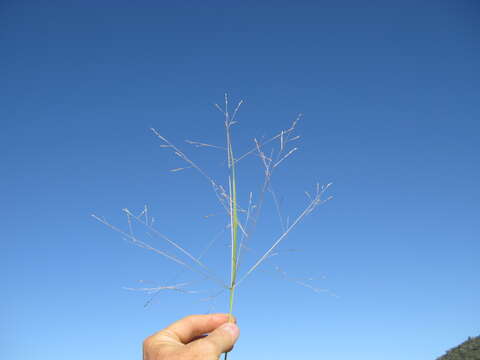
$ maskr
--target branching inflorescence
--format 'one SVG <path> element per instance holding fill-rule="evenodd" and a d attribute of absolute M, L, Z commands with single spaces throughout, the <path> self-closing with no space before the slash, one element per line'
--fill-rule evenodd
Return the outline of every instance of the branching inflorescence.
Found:
<path fill-rule="evenodd" d="M 228 283 L 201 260 L 203 256 L 213 244 L 214 238 L 199 256 L 195 256 L 177 242 L 161 232 L 155 227 L 154 218 L 149 216 L 147 205 L 138 216 L 127 209 L 122 209 L 127 218 L 128 227 L 125 231 L 113 225 L 103 218 L 93 215 L 95 219 L 121 235 L 125 239 L 134 245 L 156 253 L 184 268 L 219 286 L 219 294 L 225 291 L 229 291 L 229 313 L 232 314 L 236 289 L 269 258 L 276 255 L 279 246 L 299 223 L 319 206 L 332 198 L 331 196 L 324 198 L 326 192 L 332 183 L 321 185 L 317 182 L 313 193 L 305 192 L 308 199 L 306 206 L 292 221 L 283 218 L 277 196 L 272 186 L 272 177 L 278 167 L 298 150 L 298 147 L 291 147 L 291 143 L 301 138 L 294 134 L 298 122 L 301 118 L 301 114 L 294 120 L 290 127 L 265 140 L 253 139 L 252 148 L 236 158 L 232 141 L 232 127 L 236 122 L 236 117 L 243 101 L 238 103 L 231 115 L 229 111 L 228 97 L 225 93 L 224 107 L 217 104 L 214 106 L 223 114 L 227 146 L 223 147 L 186 139 L 187 143 L 195 147 L 207 147 L 225 152 L 228 170 L 228 183 L 226 188 L 215 180 L 186 154 L 153 128 L 150 129 L 161 142 L 160 147 L 168 149 L 185 163 L 184 167 L 174 168 L 170 172 L 177 172 L 188 169 L 194 169 L 209 183 L 228 220 L 226 228 L 230 234 L 230 275 Z M 269 248 L 240 274 L 242 252 L 246 247 L 245 242 L 251 238 L 262 210 L 262 206 L 268 193 L 271 196 L 280 220 L 281 232 L 271 243 Z M 237 163 L 250 156 L 257 156 L 263 168 L 263 177 L 261 189 L 256 203 L 252 191 L 248 195 L 248 202 L 244 208 L 239 203 L 237 193 Z M 126 289 L 142 291 L 154 296 L 163 291 L 168 290 L 190 293 L 198 292 L 187 287 L 192 284 L 186 282 L 182 282 L 169 285 Z M 180 255 L 175 255 L 170 251 L 164 251 L 140 239 L 134 231 L 134 223 L 146 228 L 149 235 L 162 240 Z M 312 286 L 307 279 L 293 279 L 277 266 L 276 271 L 284 278 L 317 292 L 324 291 Z M 266 146 L 270 144 L 275 146 L 267 153 Z"/>

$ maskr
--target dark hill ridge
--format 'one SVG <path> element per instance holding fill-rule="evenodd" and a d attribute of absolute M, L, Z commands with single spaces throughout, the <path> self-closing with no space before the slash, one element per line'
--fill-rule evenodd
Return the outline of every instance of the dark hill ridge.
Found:
<path fill-rule="evenodd" d="M 480 336 L 476 336 L 478 337 L 470 338 L 470 337 L 463 343 L 458 346 L 447 351 L 446 354 L 436 359 L 439 360 L 480 360 Z"/>

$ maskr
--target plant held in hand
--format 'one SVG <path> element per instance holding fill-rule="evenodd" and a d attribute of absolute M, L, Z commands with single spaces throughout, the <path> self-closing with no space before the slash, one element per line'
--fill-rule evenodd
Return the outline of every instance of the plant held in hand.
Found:
<path fill-rule="evenodd" d="M 308 199 L 307 204 L 292 221 L 283 219 L 277 197 L 272 185 L 272 177 L 278 167 L 299 149 L 290 145 L 300 138 L 294 134 L 300 115 L 295 119 L 290 127 L 265 140 L 254 139 L 251 148 L 239 156 L 235 156 L 232 133 L 232 127 L 236 122 L 236 117 L 243 101 L 239 102 L 230 115 L 228 99 L 226 94 L 224 106 L 214 105 L 223 114 L 226 139 L 226 147 L 218 146 L 196 141 L 186 140 L 187 143 L 196 147 L 209 147 L 225 152 L 228 174 L 225 186 L 215 180 L 184 152 L 153 128 L 151 130 L 161 142 L 160 146 L 170 151 L 184 162 L 186 166 L 172 169 L 172 173 L 192 168 L 208 181 L 227 219 L 225 229 L 229 229 L 230 245 L 230 273 L 228 282 L 224 280 L 202 261 L 203 253 L 199 256 L 194 255 L 177 241 L 162 233 L 155 227 L 153 218 L 149 216 L 147 207 L 138 215 L 134 215 L 129 209 L 122 209 L 127 217 L 128 229 L 123 230 L 100 217 L 91 215 L 97 220 L 120 234 L 132 244 L 156 253 L 184 268 L 217 285 L 221 292 L 229 291 L 229 314 L 232 319 L 236 289 L 269 258 L 277 254 L 279 246 L 299 223 L 319 206 L 332 198 L 324 196 L 331 183 L 322 186 L 317 183 L 313 193 L 305 192 Z M 251 238 L 261 213 L 263 204 L 268 194 L 270 194 L 281 221 L 281 232 L 271 242 L 268 248 L 241 272 L 241 262 L 246 240 Z M 259 158 L 263 171 L 262 182 L 256 202 L 251 191 L 248 195 L 248 202 L 243 207 L 239 202 L 238 185 L 238 163 L 249 157 Z M 146 228 L 149 234 L 162 240 L 170 247 L 171 251 L 159 249 L 139 238 L 133 230 L 135 223 Z M 171 290 L 194 294 L 187 281 L 169 285 L 139 288 L 154 296 L 165 290 Z M 306 281 L 293 280 L 299 284 L 314 290 L 319 291 Z M 276 269 L 287 279 L 286 273 L 278 267 Z M 211 243 L 206 248 L 210 249 Z"/>

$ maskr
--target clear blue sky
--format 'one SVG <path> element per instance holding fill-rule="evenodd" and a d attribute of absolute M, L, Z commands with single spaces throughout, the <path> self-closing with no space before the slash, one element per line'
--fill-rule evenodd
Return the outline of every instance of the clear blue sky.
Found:
<path fill-rule="evenodd" d="M 139 359 L 141 339 L 185 314 L 227 310 L 227 298 L 222 295 L 212 301 L 200 301 L 202 294 L 162 293 L 148 309 L 142 308 L 148 297 L 121 287 L 135 287 L 141 278 L 167 286 L 171 280 L 189 280 L 189 274 L 165 259 L 131 245 L 89 216 L 94 213 L 125 229 L 121 208 L 138 211 L 147 203 L 159 229 L 198 255 L 226 221 L 207 183 L 191 169 L 173 174 L 167 170 L 183 165 L 148 130 L 155 127 L 223 183 L 221 150 L 194 148 L 183 142 L 184 138 L 224 145 L 222 116 L 213 106 L 228 91 L 233 101 L 246 100 L 234 129 L 237 154 L 250 146 L 254 137 L 261 138 L 287 128 L 298 112 L 305 114 L 297 129 L 299 150 L 279 168 L 273 183 L 282 203 L 282 213 L 293 218 L 305 205 L 305 193 L 315 182 L 334 183 L 329 193 L 335 198 L 307 218 L 281 246 L 279 255 L 266 261 L 238 290 L 236 309 L 243 335 L 230 359 L 426 360 L 433 359 L 470 336 L 480 335 L 479 232 L 480 7 L 478 1 L 180 1 L 175 5 L 166 1 L 1 1 L 0 105 L 2 170 L 0 211 L 2 215 L 0 265 L 3 277 L 0 305 L 0 355 L 6 359 Z M 245 261 L 255 259 L 281 229 L 271 202 L 265 208 Z M 259 195 L 254 183 L 261 175 L 261 164 L 254 158 L 239 167 L 240 201 L 245 204 L 250 190 Z M 227 279 L 228 239 L 225 235 L 216 241 L 204 260 Z M 337 294 L 317 293 L 282 278 L 273 268 L 280 265 L 292 278 L 327 276 L 311 283 Z M 139 234 L 164 250 L 169 248 L 139 230 Z M 205 282 L 191 284 L 195 290 L 209 288 Z"/>

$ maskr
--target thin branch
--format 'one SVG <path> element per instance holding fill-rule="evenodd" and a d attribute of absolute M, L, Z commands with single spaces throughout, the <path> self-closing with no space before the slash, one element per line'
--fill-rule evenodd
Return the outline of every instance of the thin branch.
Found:
<path fill-rule="evenodd" d="M 289 129 L 281 131 L 281 132 L 274 136 L 262 142 L 259 142 L 259 147 L 261 148 L 266 145 L 277 139 L 290 133 L 294 131 L 298 122 L 301 118 L 303 114 L 299 114 L 296 119 L 292 122 L 292 124 Z M 254 147 L 242 155 L 237 158 L 236 161 L 237 162 L 257 151 L 257 146 L 254 146 Z"/>
<path fill-rule="evenodd" d="M 221 282 L 217 276 L 204 264 L 176 242 L 172 240 L 165 235 L 160 232 L 143 221 L 138 217 L 134 216 L 126 207 L 123 211 L 131 216 L 141 224 L 147 227 L 154 234 L 167 242 L 185 255 L 195 263 L 206 271 L 209 276 Z"/>
<path fill-rule="evenodd" d="M 227 148 L 219 146 L 205 143 L 190 140 L 186 139 L 185 142 L 194 146 L 198 148 L 201 147 L 209 147 L 224 150 Z"/>
<path fill-rule="evenodd" d="M 276 167 L 288 157 L 293 153 L 298 150 L 298 148 L 294 148 L 292 149 L 278 161 L 273 165 L 274 169 Z"/>
<path fill-rule="evenodd" d="M 135 237 L 116 227 L 105 220 L 99 217 L 92 213 L 92 217 L 113 230 L 124 236 L 128 240 L 138 247 L 144 248 L 151 251 L 163 256 L 168 259 L 178 264 L 195 273 L 199 273 L 204 277 L 211 280 L 221 284 L 221 286 L 225 286 L 224 282 L 220 280 L 213 275 L 206 271 L 201 269 L 191 267 L 190 265 L 174 256 L 169 254 L 166 252 L 158 249 L 143 241 L 138 239 Z M 137 218 L 136 217 L 132 215 L 133 218 Z"/>
<path fill-rule="evenodd" d="M 280 205 L 277 198 L 276 194 L 271 185 L 269 187 L 269 192 L 271 193 L 275 206 L 280 222 L 281 226 L 281 230 L 284 232 L 286 229 L 281 212 Z"/>
<path fill-rule="evenodd" d="M 174 151 L 174 153 L 189 164 L 191 165 L 191 167 L 198 171 L 202 176 L 208 180 L 212 187 L 217 198 L 226 211 L 228 211 L 228 208 L 222 198 L 226 195 L 222 187 L 217 184 L 207 173 L 194 162 L 189 158 L 179 149 L 174 145 L 167 139 L 160 134 L 156 129 L 152 128 L 151 127 L 151 131 L 170 148 Z"/>
<path fill-rule="evenodd" d="M 322 201 L 321 196 L 326 189 L 331 185 L 329 184 L 320 188 L 319 184 L 317 184 L 317 193 L 315 197 L 308 205 L 304 210 L 293 222 L 277 239 L 269 249 L 258 260 L 246 273 L 241 279 L 238 283 L 239 284 L 247 278 L 260 264 L 264 262 L 283 240 L 287 237 L 294 227 L 316 208 L 319 205 L 331 199 L 330 197 L 326 200 Z"/>
<path fill-rule="evenodd" d="M 243 231 L 243 226 L 241 227 L 242 231 L 242 236 L 240 242 L 239 251 L 237 261 L 237 272 L 240 265 L 240 261 L 241 255 L 243 252 L 244 245 L 245 239 L 249 237 L 247 233 L 244 229 Z M 249 197 L 249 201 L 246 216 L 245 223 L 245 227 L 247 230 L 249 222 L 250 218 L 250 214 L 252 207 L 252 200 L 253 196 L 252 192 L 250 192 Z"/>
<path fill-rule="evenodd" d="M 277 266 L 276 265 L 275 270 L 281 274 L 281 275 L 285 280 L 293 282 L 298 285 L 302 286 L 311 290 L 317 293 L 321 293 L 328 292 L 334 295 L 327 289 L 318 288 L 308 283 L 307 281 L 311 281 L 315 279 L 314 278 L 304 279 L 297 279 L 289 277 L 287 273 L 279 267 Z"/>
<path fill-rule="evenodd" d="M 188 283 L 182 283 L 178 284 L 165 286 L 149 287 L 138 288 L 124 287 L 125 290 L 138 291 L 146 292 L 148 294 L 154 294 L 160 292 L 158 291 L 167 290 L 171 290 L 180 291 L 186 293 L 198 293 L 198 291 L 186 290 L 182 288 L 190 284 Z"/>
<path fill-rule="evenodd" d="M 234 122 L 235 120 L 236 114 L 237 116 L 238 111 L 240 108 L 244 101 L 242 100 L 240 100 L 235 109 L 231 118 L 231 121 Z"/>
<path fill-rule="evenodd" d="M 92 213 L 92 217 L 113 230 L 119 233 L 131 241 L 135 245 L 147 249 L 165 257 L 170 260 L 175 262 L 196 273 L 198 272 L 186 263 L 171 255 L 161 250 L 157 249 L 150 245 L 142 241 L 120 229 L 109 223 L 105 220 L 99 217 Z"/>

